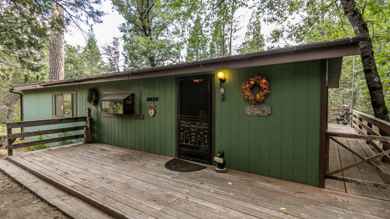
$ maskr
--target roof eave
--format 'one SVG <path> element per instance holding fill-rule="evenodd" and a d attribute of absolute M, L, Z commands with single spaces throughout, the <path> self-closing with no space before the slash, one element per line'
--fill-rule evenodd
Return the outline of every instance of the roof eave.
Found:
<path fill-rule="evenodd" d="M 104 75 L 92 78 L 88 78 L 75 80 L 68 80 L 48 82 L 34 85 L 15 87 L 15 91 L 27 91 L 45 89 L 55 87 L 59 87 L 79 85 L 100 83 L 124 80 L 130 80 L 168 76 L 181 76 L 204 72 L 212 72 L 221 68 L 228 68 L 235 69 L 278 64 L 319 60 L 330 59 L 359 54 L 359 43 L 362 37 L 358 37 L 329 42 L 316 43 L 293 47 L 243 55 L 224 57 L 190 63 L 186 63 L 174 65 L 143 69 L 129 72 L 125 72 L 114 74 Z"/>

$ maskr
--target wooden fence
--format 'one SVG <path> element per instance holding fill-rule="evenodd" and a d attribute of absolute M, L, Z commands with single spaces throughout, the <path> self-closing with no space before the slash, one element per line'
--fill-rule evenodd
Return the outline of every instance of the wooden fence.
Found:
<path fill-rule="evenodd" d="M 390 160 L 390 123 L 386 121 L 378 119 L 373 116 L 357 111 L 353 111 L 352 118 L 352 128 L 346 126 L 336 127 L 329 126 L 327 132 L 327 137 L 341 147 L 358 157 L 360 160 L 340 168 L 326 173 L 327 178 L 340 179 L 340 177 L 335 175 L 336 174 L 364 163 L 371 165 L 377 169 L 385 182 L 390 184 L 390 173 L 388 169 L 379 159 L 386 160 L 384 161 Z M 336 138 L 348 138 L 365 140 L 366 142 L 374 147 L 371 156 L 365 157 L 359 153 L 352 147 L 351 147 Z M 350 179 L 348 180 L 360 182 L 362 180 L 354 179 Z M 342 181 L 346 179 L 346 177 L 342 177 Z"/>
<path fill-rule="evenodd" d="M 380 140 L 382 136 L 390 136 L 390 122 L 385 121 L 377 118 L 371 115 L 357 111 L 353 111 L 352 120 L 352 127 L 356 129 L 360 134 L 363 134 L 369 136 L 379 136 L 377 140 L 373 139 L 367 139 L 367 143 L 373 146 L 376 150 L 381 151 L 390 149 L 390 143 L 387 141 L 382 141 Z"/>
<path fill-rule="evenodd" d="M 69 140 L 79 139 L 83 138 L 85 143 L 90 142 L 92 137 L 91 130 L 91 122 L 90 116 L 85 117 L 80 117 L 66 118 L 54 119 L 42 120 L 28 121 L 9 123 L 6 124 L 6 134 L 5 139 L 2 144 L 7 148 L 9 157 L 13 154 L 13 149 L 38 145 L 50 143 L 61 142 Z M 69 133 L 71 134 L 67 136 L 50 138 L 40 140 L 26 141 L 25 142 L 24 138 L 29 137 L 33 137 L 61 133 Z M 55 125 L 68 124 L 72 123 L 77 124 L 69 127 L 54 128 L 50 125 Z M 30 127 L 41 127 L 40 130 L 34 131 L 24 131 L 25 129 Z M 84 130 L 83 134 L 77 133 L 79 134 L 70 133 L 71 132 L 80 131 Z M 21 130 L 15 133 L 15 129 Z"/>

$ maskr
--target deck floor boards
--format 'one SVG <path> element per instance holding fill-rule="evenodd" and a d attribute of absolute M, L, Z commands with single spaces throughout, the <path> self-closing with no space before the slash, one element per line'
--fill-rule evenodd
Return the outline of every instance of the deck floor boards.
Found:
<path fill-rule="evenodd" d="M 179 173 L 165 169 L 164 164 L 172 158 L 163 156 L 101 144 L 90 144 L 21 154 L 10 158 L 14 162 L 39 173 L 99 202 L 103 203 L 112 209 L 119 212 L 129 218 L 292 218 L 386 218 L 390 213 L 390 202 L 364 197 L 347 194 L 342 191 L 317 188 L 300 184 L 232 170 L 224 174 L 216 173 L 210 166 L 204 170 L 187 173 Z"/>

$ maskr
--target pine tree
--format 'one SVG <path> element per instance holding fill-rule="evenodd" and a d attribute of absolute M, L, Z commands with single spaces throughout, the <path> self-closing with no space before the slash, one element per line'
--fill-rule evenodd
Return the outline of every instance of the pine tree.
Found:
<path fill-rule="evenodd" d="M 49 80 L 64 80 L 64 28 L 63 30 L 64 22 L 64 13 L 63 8 L 55 4 L 53 6 L 51 21 L 52 23 L 50 34 L 49 47 Z"/>
<path fill-rule="evenodd" d="M 187 43 L 187 61 L 194 61 L 202 59 L 207 57 L 207 37 L 204 33 L 203 27 L 202 24 L 202 20 L 200 16 L 198 15 L 195 20 L 194 25 Z"/>
<path fill-rule="evenodd" d="M 115 37 L 112 42 L 111 45 L 108 45 L 103 48 L 103 53 L 106 58 L 108 62 L 108 69 L 113 72 L 117 72 L 120 71 L 120 59 L 119 42 L 119 38 Z"/>
<path fill-rule="evenodd" d="M 100 74 L 107 70 L 107 68 L 103 62 L 101 53 L 97 44 L 96 38 L 94 33 L 92 29 L 91 29 L 88 35 L 89 35 L 86 45 L 81 53 L 81 59 L 82 57 L 85 68 L 84 66 L 84 71 L 86 75 Z"/>
<path fill-rule="evenodd" d="M 126 22 L 122 24 L 121 31 L 123 34 L 124 48 L 125 62 L 129 68 L 140 68 L 146 66 L 150 66 L 152 67 L 178 61 L 178 57 L 180 57 L 180 45 L 173 40 L 176 29 L 174 23 L 178 18 L 175 10 L 180 8 L 180 2 L 172 2 L 161 0 L 114 0 L 113 4 L 118 11 L 124 18 Z M 179 6 L 172 4 L 179 3 Z"/>
<path fill-rule="evenodd" d="M 254 11 L 253 11 L 247 27 L 247 29 L 244 40 L 240 48 L 240 53 L 248 53 L 261 51 L 263 50 L 265 45 L 264 38 L 264 37 L 261 30 L 261 17 L 258 11 L 256 10 Z"/>
<path fill-rule="evenodd" d="M 210 54 L 212 57 L 217 56 L 225 56 L 233 54 L 233 42 L 235 33 L 238 31 L 238 21 L 235 15 L 236 11 L 241 7 L 246 6 L 247 2 L 242 0 L 214 0 L 211 6 L 211 12 L 214 18 L 212 24 L 211 33 L 211 37 Z"/>

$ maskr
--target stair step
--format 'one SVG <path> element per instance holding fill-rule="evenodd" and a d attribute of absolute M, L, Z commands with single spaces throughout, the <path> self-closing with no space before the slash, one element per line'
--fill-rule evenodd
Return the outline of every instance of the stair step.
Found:
<path fill-rule="evenodd" d="M 28 171 L 18 166 L 7 160 L 0 160 L 0 169 L 7 175 L 22 185 L 36 195 L 57 208 L 64 213 L 69 216 L 76 219 L 87 219 L 91 218 L 98 219 L 108 219 L 112 218 L 103 212 L 89 204 L 76 197 L 69 194 L 63 191 L 43 180 L 34 175 Z"/>

